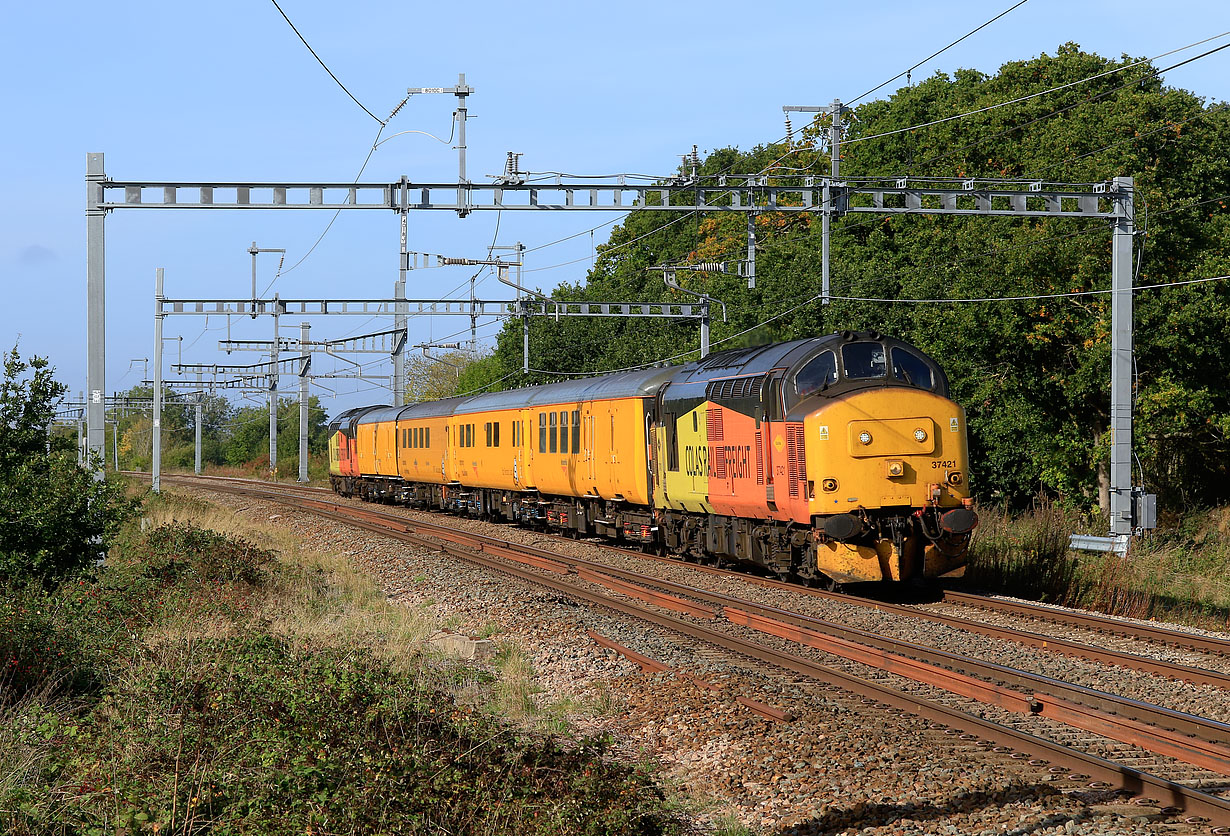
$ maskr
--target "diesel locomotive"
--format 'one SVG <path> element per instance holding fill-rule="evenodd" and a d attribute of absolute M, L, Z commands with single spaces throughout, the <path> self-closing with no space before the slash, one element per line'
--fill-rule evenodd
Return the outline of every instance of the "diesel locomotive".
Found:
<path fill-rule="evenodd" d="M 914 346 L 874 332 L 843 333 L 715 353 L 697 362 L 402 406 L 359 407 L 340 414 L 328 425 L 332 489 L 342 495 L 514 521 L 577 535 L 608 537 L 688 560 L 753 563 L 782 577 L 825 585 L 872 581 L 916 581 L 960 576 L 977 518 L 970 496 L 965 411 L 948 397 L 948 382 L 939 365 Z"/>

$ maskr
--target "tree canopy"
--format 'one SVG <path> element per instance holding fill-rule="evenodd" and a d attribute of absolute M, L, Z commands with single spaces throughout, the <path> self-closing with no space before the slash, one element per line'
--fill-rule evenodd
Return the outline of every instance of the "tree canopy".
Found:
<path fill-rule="evenodd" d="M 1135 178 L 1137 218 L 1135 332 L 1135 446 L 1145 482 L 1173 506 L 1229 499 L 1230 383 L 1221 371 L 1230 361 L 1230 289 L 1225 282 L 1146 288 L 1229 274 L 1230 111 L 1187 91 L 1165 86 L 1151 63 L 1130 58 L 1107 59 L 1066 43 L 1053 54 L 1004 64 L 994 76 L 971 70 L 944 73 L 855 108 L 842 147 L 842 177 L 1030 178 L 1049 183 L 1097 183 L 1121 175 Z M 1042 491 L 1088 505 L 1105 496 L 1108 439 L 1110 307 L 1108 295 L 1065 295 L 1110 288 L 1110 233 L 1106 223 L 1076 219 L 847 214 L 834 222 L 831 251 L 833 304 L 819 304 L 821 233 L 817 215 L 765 212 L 757 216 L 757 288 L 748 290 L 739 276 L 690 272 L 682 282 L 728 303 L 729 321 L 713 325 L 714 350 L 851 329 L 875 329 L 913 342 L 942 362 L 969 420 L 975 488 L 982 497 L 1022 503 Z M 558 287 L 556 298 L 625 301 L 685 301 L 664 285 L 655 265 L 740 258 L 746 249 L 745 217 L 719 213 L 683 215 L 634 210 L 613 232 L 584 281 Z M 696 359 L 698 340 L 695 324 L 569 318 L 531 323 L 531 367 L 558 373 L 599 372 L 668 359 Z M 786 142 L 742 151 L 726 147 L 705 155 L 698 172 L 702 176 L 764 174 L 781 185 L 830 171 L 827 149 L 816 146 L 829 127 L 824 116 Z M 513 321 L 500 333 L 494 355 L 475 374 L 475 382 L 517 385 L 551 379 L 548 373 L 521 374 L 521 323 Z M 917 301 L 1056 296 L 1018 301 L 940 302 Z"/>

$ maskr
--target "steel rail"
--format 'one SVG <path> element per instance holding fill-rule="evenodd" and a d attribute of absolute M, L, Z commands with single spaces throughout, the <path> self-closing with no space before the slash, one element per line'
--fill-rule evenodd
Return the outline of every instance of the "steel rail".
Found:
<path fill-rule="evenodd" d="M 1064 655 L 1230 690 L 1230 674 L 1091 645 L 1069 639 L 981 622 L 918 608 L 856 596 L 829 592 L 782 581 L 682 561 L 605 545 L 601 548 L 643 559 L 725 577 L 734 577 L 748 583 L 931 622 L 1005 641 L 1010 641 Z M 1179 633 L 1161 628 L 1146 628 L 1147 634 L 1140 637 L 1156 641 L 1164 640 L 1153 636 L 1176 636 L 1168 644 L 1176 644 L 1188 639 L 1203 640 L 1210 652 L 1220 643 L 1230 649 L 1230 641 Z M 1019 614 L 1014 603 L 945 591 L 945 600 L 955 595 L 963 604 L 967 597 L 976 601 L 970 606 L 994 605 L 986 607 Z M 1092 623 L 1106 623 L 1121 627 L 1126 623 L 1092 615 L 1060 612 L 1056 621 L 1082 626 Z M 269 487 L 270 483 L 226 477 L 177 476 L 168 478 L 190 479 L 213 478 Z M 1049 615 L 1054 610 L 1034 605 L 1020 605 L 1027 614 L 1037 609 Z M 416 525 L 454 531 L 437 523 L 416 521 Z M 370 511 L 389 518 L 403 518 L 384 512 Z M 280 486 L 286 490 L 305 490 L 300 486 Z M 516 546 L 527 551 L 535 550 L 530 546 Z M 332 494 L 328 489 L 312 489 Z M 602 564 L 592 564 L 601 571 Z M 546 555 L 548 550 L 537 550 Z M 1132 635 L 1121 630 L 1121 635 Z"/>
<path fill-rule="evenodd" d="M 510 552 L 505 543 L 487 545 L 471 534 L 465 538 L 479 542 L 479 553 L 451 543 L 436 543 L 417 534 L 392 529 L 383 521 L 356 519 L 352 508 L 331 503 L 231 486 L 224 491 L 274 497 L 283 504 L 313 507 L 320 516 L 412 543 L 541 586 L 582 601 L 652 623 L 663 628 L 844 689 L 886 705 L 947 726 L 972 727 L 994 740 L 1008 741 L 1017 750 L 1038 755 L 1087 771 L 1086 775 L 1136 794 L 1150 794 L 1178 809 L 1220 825 L 1230 825 L 1230 801 L 1091 754 L 989 721 L 915 695 L 899 692 L 807 659 L 612 597 L 487 557 Z M 514 560 L 541 559 L 521 552 Z"/>
<path fill-rule="evenodd" d="M 1230 655 L 1230 639 L 1193 633 L 1120 619 L 1100 614 L 1054 608 L 1027 602 L 1009 601 L 971 593 L 945 590 L 943 600 L 948 603 L 1060 623 L 1100 632 L 1147 640 L 1213 654 Z"/>
<path fill-rule="evenodd" d="M 673 601 L 689 596 L 717 606 L 729 621 L 940 688 L 1024 714 L 1038 714 L 1222 774 L 1230 775 L 1230 724 L 1201 717 L 1006 666 L 742 599 L 610 567 L 602 571 L 624 580 L 623 588 L 607 585 L 626 594 L 653 602 L 648 590 L 633 585 L 639 580 L 668 591 Z M 581 571 L 598 576 L 589 563 L 568 558 Z M 1025 694 L 990 684 L 995 682 L 1025 690 Z M 1081 710 L 1065 710 L 1063 706 L 1080 705 Z M 869 647 L 881 652 L 867 653 Z"/>

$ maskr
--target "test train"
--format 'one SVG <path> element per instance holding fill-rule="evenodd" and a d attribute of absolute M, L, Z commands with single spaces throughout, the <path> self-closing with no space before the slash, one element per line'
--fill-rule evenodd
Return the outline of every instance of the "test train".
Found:
<path fill-rule="evenodd" d="M 513 521 L 578 535 L 607 537 L 684 559 L 754 564 L 782 577 L 825 585 L 872 581 L 918 581 L 960 576 L 977 518 L 969 493 L 969 466 L 964 409 L 949 399 L 947 379 L 938 364 L 915 347 L 875 332 L 848 332 L 715 353 L 695 362 L 409 405 L 356 408 L 340 414 L 328 425 L 331 487 L 341 495 Z"/>

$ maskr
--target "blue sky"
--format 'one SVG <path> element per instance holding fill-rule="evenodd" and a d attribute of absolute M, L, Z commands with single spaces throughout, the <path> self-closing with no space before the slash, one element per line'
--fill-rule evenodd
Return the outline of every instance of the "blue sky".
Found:
<path fill-rule="evenodd" d="M 506 150 L 523 152 L 522 167 L 532 171 L 670 173 L 690 147 L 754 146 L 783 135 L 781 106 L 849 99 L 886 80 L 1012 5 L 1013 0 L 989 2 L 741 3 L 417 3 L 278 0 L 305 38 L 356 98 L 383 119 L 411 86 L 451 86 L 462 71 L 476 92 L 469 100 L 469 176 L 480 182 L 502 170 Z M 331 81 L 269 1 L 193 3 L 125 1 L 117 3 L 9 3 L 0 24 L 3 114 L 0 157 L 7 199 L 0 208 L 0 269 L 6 293 L 0 312 L 0 343 L 50 357 L 73 394 L 85 388 L 85 155 L 104 151 L 107 175 L 117 180 L 350 181 L 355 177 L 380 127 Z M 250 244 L 288 249 L 286 267 L 302 260 L 333 214 L 324 212 L 116 211 L 107 218 L 107 392 L 126 389 L 140 380 L 140 358 L 152 356 L 154 275 L 163 266 L 169 297 L 236 297 L 250 293 Z M 1230 12 L 1223 1 L 1032 0 L 915 71 L 914 79 L 969 66 L 992 74 L 1002 63 L 1050 52 L 1069 40 L 1106 56 L 1150 57 L 1230 29 Z M 389 297 L 396 279 L 399 230 L 396 214 L 343 212 L 314 251 L 273 287 L 285 297 Z M 361 180 L 454 181 L 457 153 L 422 134 L 405 134 L 379 146 Z M 495 213 L 410 215 L 410 250 L 483 258 L 495 230 Z M 497 242 L 536 247 L 617 217 L 580 213 L 503 213 Z M 527 282 L 545 289 L 582 279 L 592 243 L 587 234 L 529 255 Z M 258 362 L 258 356 L 217 352 L 225 321 L 169 317 L 165 335 L 182 337 L 186 362 Z M 1230 99 L 1230 50 L 1173 71 L 1165 81 L 1214 101 Z M 453 96 L 417 96 L 388 124 L 384 136 L 414 129 L 448 137 Z M 412 272 L 408 296 L 437 297 L 466 284 L 465 267 Z M 347 382 L 321 394 L 329 411 L 389 397 L 373 385 Z M 338 317 L 313 319 L 314 339 L 378 330 L 392 323 Z M 464 319 L 414 320 L 411 341 L 440 339 L 469 326 Z M 233 321 L 233 338 L 268 339 L 270 322 Z M 274 276 L 278 256 L 261 256 L 261 286 Z M 502 299 L 504 287 L 486 277 L 478 293 Z M 298 318 L 286 318 L 282 330 L 297 330 Z M 498 326 L 480 328 L 488 342 Z"/>

